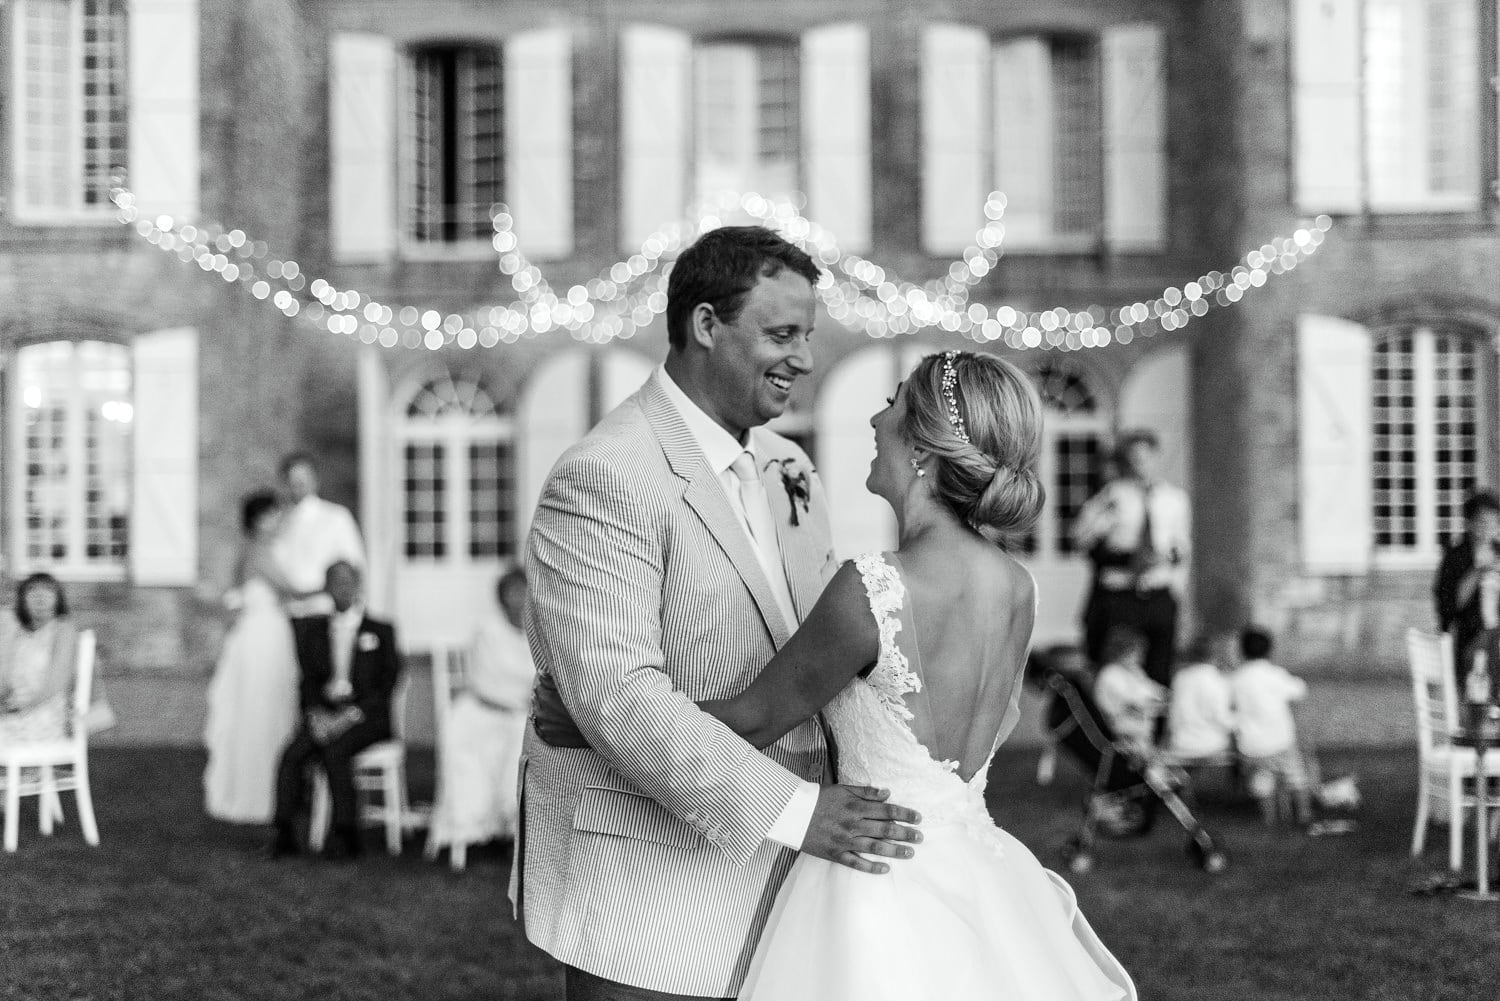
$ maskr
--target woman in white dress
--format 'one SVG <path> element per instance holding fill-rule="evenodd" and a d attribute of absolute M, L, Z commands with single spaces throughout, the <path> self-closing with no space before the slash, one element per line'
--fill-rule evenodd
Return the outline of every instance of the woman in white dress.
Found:
<path fill-rule="evenodd" d="M 78 633 L 68 616 L 67 602 L 60 583 L 48 573 L 35 573 L 23 580 L 17 588 L 15 611 L 0 616 L 0 746 L 11 743 L 67 737 L 70 694 L 75 678 Z"/>
<path fill-rule="evenodd" d="M 515 568 L 501 577 L 496 588 L 497 606 L 480 626 L 470 647 L 467 676 L 462 688 L 454 693 L 443 739 L 441 784 L 431 846 L 476 844 L 515 836 L 518 813 L 517 785 L 521 747 L 535 670 L 522 624 L 526 592 L 525 572 Z"/>
<path fill-rule="evenodd" d="M 245 537 L 236 563 L 235 586 L 226 600 L 239 610 L 226 636 L 207 694 L 208 708 L 205 732 L 208 760 L 204 776 L 205 810 L 213 818 L 236 823 L 271 823 L 274 808 L 275 775 L 279 757 L 297 727 L 299 670 L 291 625 L 281 605 L 284 599 L 307 597 L 307 593 L 293 590 L 270 555 L 282 517 L 282 507 L 271 491 L 256 491 L 243 500 L 242 527 Z"/>
<path fill-rule="evenodd" d="M 803 625 L 754 683 L 736 698 L 701 705 L 758 747 L 768 745 L 824 707 L 838 753 L 840 782 L 889 790 L 890 799 L 920 812 L 921 844 L 885 851 L 895 859 L 865 857 L 866 872 L 799 854 L 776 902 L 741 994 L 742 1001 L 896 1001 L 1005 998 L 1011 1001 L 1136 998 L 1134 985 L 1081 915 L 1070 887 L 992 821 L 984 799 L 986 773 L 995 751 L 1017 722 L 1022 673 L 1035 615 L 1035 585 L 1028 572 L 996 542 L 1033 525 L 1045 497 L 1036 473 L 1041 427 L 1040 403 L 1030 381 L 1012 365 L 990 355 L 948 352 L 924 359 L 874 420 L 877 453 L 866 486 L 891 504 L 899 524 L 899 549 L 860 556 L 838 572 Z"/>

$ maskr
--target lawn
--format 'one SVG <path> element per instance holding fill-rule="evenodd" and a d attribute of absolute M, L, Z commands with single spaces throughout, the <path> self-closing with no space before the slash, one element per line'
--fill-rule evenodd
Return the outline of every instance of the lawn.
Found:
<path fill-rule="evenodd" d="M 464 874 L 424 861 L 415 841 L 399 860 L 375 854 L 357 864 L 262 860 L 264 833 L 207 821 L 199 809 L 201 754 L 175 749 L 104 748 L 94 751 L 96 801 L 103 844 L 90 850 L 79 837 L 70 795 L 64 799 L 69 823 L 51 839 L 36 832 L 34 804 L 24 808 L 21 850 L 0 858 L 0 997 L 44 1001 L 281 999 L 559 999 L 561 980 L 555 963 L 519 939 L 504 894 L 509 860 L 500 849 L 475 852 Z M 1319 998 L 1439 1001 L 1493 997 L 1500 944 L 1500 905 L 1410 895 L 1409 886 L 1439 865 L 1440 834 L 1422 865 L 1406 857 L 1414 789 L 1414 752 L 1361 751 L 1323 754 L 1328 776 L 1357 770 L 1366 799 L 1357 834 L 1322 839 L 1264 829 L 1253 809 L 1232 799 L 1217 783 L 1203 783 L 1203 815 L 1231 853 L 1231 870 L 1212 878 L 1190 866 L 1180 830 L 1168 817 L 1144 840 L 1101 843 L 1096 870 L 1072 880 L 1094 926 L 1135 975 L 1143 998 L 1278 1001 Z M 1035 752 L 1002 754 L 991 780 L 991 799 L 1002 822 L 1049 863 L 1074 824 L 1081 783 L 1065 763 L 1055 785 L 1041 790 L 1029 781 Z M 411 782 L 417 799 L 431 794 L 431 758 L 418 757 Z"/>

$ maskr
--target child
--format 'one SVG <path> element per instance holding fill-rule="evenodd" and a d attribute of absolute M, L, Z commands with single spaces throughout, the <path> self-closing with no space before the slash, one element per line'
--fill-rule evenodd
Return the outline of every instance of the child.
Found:
<path fill-rule="evenodd" d="M 1122 743 L 1145 755 L 1152 751 L 1155 721 L 1163 706 L 1168 691 L 1146 675 L 1144 668 L 1146 641 L 1140 633 L 1116 627 L 1106 637 L 1103 650 L 1104 662 L 1095 680 L 1093 692 L 1094 701 Z"/>
<path fill-rule="evenodd" d="M 1225 755 L 1231 750 L 1234 722 L 1231 688 L 1227 673 L 1233 666 L 1230 635 L 1212 638 L 1200 635 L 1187 649 L 1187 663 L 1177 670 L 1172 680 L 1169 716 L 1170 750 L 1175 757 L 1186 760 L 1210 758 Z"/>
<path fill-rule="evenodd" d="M 1246 765 L 1251 792 L 1259 801 L 1267 824 L 1276 820 L 1278 788 L 1291 792 L 1298 825 L 1307 825 L 1312 819 L 1310 781 L 1298 744 L 1291 704 L 1306 697 L 1306 683 L 1268 660 L 1273 642 L 1266 630 L 1251 626 L 1241 632 L 1240 645 L 1243 661 L 1231 678 L 1238 748 Z"/>

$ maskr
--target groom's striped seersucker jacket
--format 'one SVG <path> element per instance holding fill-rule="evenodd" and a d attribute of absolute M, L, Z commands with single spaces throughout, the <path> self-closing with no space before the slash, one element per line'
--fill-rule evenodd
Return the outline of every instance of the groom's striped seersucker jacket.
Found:
<path fill-rule="evenodd" d="M 825 771 L 825 747 L 817 722 L 805 723 L 760 753 L 692 704 L 736 694 L 758 673 L 790 635 L 750 542 L 690 431 L 654 376 L 560 459 L 547 481 L 529 534 L 526 557 L 530 597 L 528 632 L 539 675 L 551 677 L 590 748 L 549 747 L 528 726 L 521 767 L 522 819 L 511 892 L 529 939 L 559 960 L 605 978 L 669 993 L 720 997 L 735 994 L 793 853 L 763 839 L 801 779 L 819 780 Z M 805 617 L 836 568 L 822 489 L 805 456 L 794 444 L 764 429 L 754 431 L 792 597 L 799 618 Z M 793 472 L 808 472 L 808 507 L 793 521 L 793 500 L 781 477 L 783 458 Z"/>

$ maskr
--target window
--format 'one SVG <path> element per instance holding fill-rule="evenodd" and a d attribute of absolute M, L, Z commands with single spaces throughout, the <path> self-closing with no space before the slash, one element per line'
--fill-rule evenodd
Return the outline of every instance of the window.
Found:
<path fill-rule="evenodd" d="M 1033 374 L 1046 411 L 1043 447 L 1039 472 L 1047 491 L 1046 504 L 1035 530 L 1019 538 L 1014 546 L 1018 552 L 1035 555 L 1041 552 L 1061 558 L 1076 555 L 1071 533 L 1072 524 L 1085 501 L 1103 487 L 1105 423 L 1096 399 L 1083 374 L 1069 366 L 1047 361 Z"/>
<path fill-rule="evenodd" d="M 429 46 L 412 51 L 409 62 L 409 102 L 404 224 L 407 240 L 419 244 L 487 243 L 493 235 L 492 214 L 496 203 L 503 201 L 505 184 L 503 70 L 500 49 L 480 46 Z"/>
<path fill-rule="evenodd" d="M 695 47 L 695 140 L 697 197 L 702 200 L 724 192 L 757 192 L 768 197 L 787 197 L 800 188 L 799 177 L 801 56 L 796 40 L 771 40 L 702 42 Z"/>
<path fill-rule="evenodd" d="M 929 254 L 954 253 L 972 243 L 987 194 L 996 188 L 1006 195 L 1006 251 L 1088 253 L 1102 247 L 1121 252 L 1156 252 L 1165 245 L 1166 187 L 1165 156 L 1165 39 L 1160 27 L 1143 23 L 1111 26 L 1091 34 L 1058 31 L 995 38 L 976 26 L 929 24 L 922 33 L 922 241 Z"/>
<path fill-rule="evenodd" d="M 126 17 L 124 0 L 17 0 L 13 17 L 14 92 L 13 129 L 14 169 L 13 194 L 17 215 L 23 219 L 108 217 L 113 207 L 110 197 L 115 175 L 122 175 L 127 167 L 126 118 Z"/>
<path fill-rule="evenodd" d="M 12 489 L 14 557 L 19 572 L 43 569 L 63 575 L 110 577 L 124 574 L 129 544 L 133 418 L 130 350 L 118 344 L 87 341 L 42 343 L 22 347 L 17 356 L 10 455 L 16 456 Z"/>
<path fill-rule="evenodd" d="M 1454 211 L 1477 207 L 1480 193 L 1481 135 L 1479 112 L 1484 80 L 1495 68 L 1480 72 L 1478 0 L 1298 0 L 1294 40 L 1297 202 L 1308 211 L 1353 212 L 1367 210 L 1383 212 Z"/>
<path fill-rule="evenodd" d="M 1390 332 L 1375 343 L 1372 356 L 1372 510 L 1375 548 L 1380 552 L 1433 559 L 1450 536 L 1462 531 L 1462 502 L 1467 492 L 1480 480 L 1484 389 L 1480 373 L 1484 349 L 1478 340 L 1449 329 L 1419 327 Z"/>
<path fill-rule="evenodd" d="M 493 561 L 516 554 L 515 453 L 511 422 L 499 414 L 495 400 L 482 379 L 443 375 L 424 384 L 409 402 L 402 431 L 403 551 L 406 561 L 432 563 Z"/>

